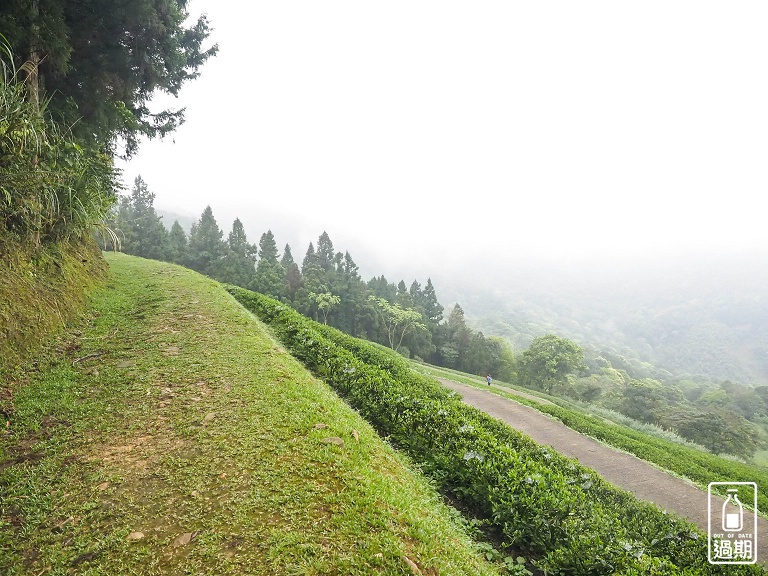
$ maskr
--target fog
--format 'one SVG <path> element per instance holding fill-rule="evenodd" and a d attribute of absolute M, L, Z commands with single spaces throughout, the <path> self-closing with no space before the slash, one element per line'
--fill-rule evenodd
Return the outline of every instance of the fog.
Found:
<path fill-rule="evenodd" d="M 156 195 L 156 207 L 196 217 L 210 204 L 225 235 L 235 217 L 241 218 L 252 242 L 271 228 L 281 249 L 288 242 L 297 261 L 325 229 L 339 251 L 349 250 L 365 277 L 382 273 L 391 279 L 419 277 L 506 278 L 523 262 L 544 262 L 558 269 L 610 268 L 713 253 L 743 254 L 768 247 L 765 206 L 768 117 L 768 78 L 762 73 L 768 41 L 763 29 L 768 11 L 766 3 L 650 2 L 634 5 L 613 2 L 487 3 L 390 2 L 379 5 L 354 2 L 232 3 L 192 0 L 191 14 L 208 13 L 221 51 L 175 99 L 157 97 L 152 108 L 187 107 L 186 124 L 166 140 L 145 142 L 137 155 L 122 165 L 126 188 L 139 173 Z"/>

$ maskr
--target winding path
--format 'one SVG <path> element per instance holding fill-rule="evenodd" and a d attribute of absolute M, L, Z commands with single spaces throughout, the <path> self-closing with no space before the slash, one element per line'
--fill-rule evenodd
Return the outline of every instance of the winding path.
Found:
<path fill-rule="evenodd" d="M 689 481 L 673 476 L 634 456 L 611 448 L 577 432 L 532 408 L 484 390 L 445 379 L 439 379 L 442 384 L 460 394 L 466 403 L 481 410 L 526 434 L 539 443 L 550 446 L 560 453 L 576 459 L 582 464 L 597 471 L 602 477 L 617 486 L 634 494 L 637 498 L 652 502 L 696 524 L 706 533 L 708 529 L 708 510 L 707 493 Z M 765 563 L 768 558 L 768 521 L 758 516 L 757 541 L 758 547 L 757 558 L 760 563 Z"/>

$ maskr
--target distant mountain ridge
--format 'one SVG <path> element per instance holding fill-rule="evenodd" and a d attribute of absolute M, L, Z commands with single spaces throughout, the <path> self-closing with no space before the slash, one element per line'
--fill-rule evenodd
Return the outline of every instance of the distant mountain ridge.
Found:
<path fill-rule="evenodd" d="M 551 332 L 573 339 L 586 346 L 624 356 L 638 364 L 650 363 L 678 377 L 695 376 L 717 381 L 730 380 L 753 385 L 768 385 L 768 252 L 758 251 L 751 254 L 714 254 L 645 262 L 560 266 L 544 263 L 510 266 L 508 273 L 495 275 L 484 287 L 469 279 L 478 276 L 469 274 L 460 279 L 439 279 L 440 284 L 452 291 L 450 297 L 461 300 L 471 325 L 489 335 L 497 334 L 509 338 L 517 349 L 525 348 L 534 337 Z"/>
<path fill-rule="evenodd" d="M 167 210 L 160 209 L 156 209 L 157 215 L 162 218 L 162 222 L 165 228 L 170 231 L 173 224 L 177 219 L 185 233 L 189 234 L 194 223 L 196 223 L 199 217 L 190 216 Z"/>

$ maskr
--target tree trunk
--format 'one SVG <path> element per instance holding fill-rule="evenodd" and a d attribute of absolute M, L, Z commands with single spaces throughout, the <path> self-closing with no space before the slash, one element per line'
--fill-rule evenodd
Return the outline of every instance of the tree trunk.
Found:
<path fill-rule="evenodd" d="M 29 59 L 25 66 L 27 69 L 27 74 L 26 81 L 29 101 L 32 105 L 35 113 L 39 114 L 40 110 L 39 97 L 39 83 L 38 70 L 40 61 L 39 50 L 39 0 L 32 0 L 31 11 L 31 33 L 29 51 Z M 34 245 L 39 248 L 42 223 L 42 216 L 43 204 L 41 200 L 42 191 L 38 190 L 38 201 L 37 212 L 35 216 Z M 33 157 L 32 166 L 33 171 L 37 171 L 39 159 L 36 152 Z"/>
<path fill-rule="evenodd" d="M 31 29 L 28 64 L 29 63 L 26 81 L 28 92 L 28 97 L 33 106 L 35 111 L 39 113 L 39 85 L 38 70 L 40 62 L 39 47 L 40 38 L 39 25 L 39 0 L 32 0 L 31 9 Z"/>

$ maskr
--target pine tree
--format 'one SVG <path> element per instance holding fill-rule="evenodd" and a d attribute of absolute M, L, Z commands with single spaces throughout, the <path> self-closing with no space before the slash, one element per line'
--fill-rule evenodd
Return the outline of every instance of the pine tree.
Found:
<path fill-rule="evenodd" d="M 443 319 L 443 314 L 444 308 L 439 304 L 434 287 L 430 277 L 423 291 L 423 305 L 426 319 L 430 322 L 436 325 Z"/>
<path fill-rule="evenodd" d="M 248 242 L 242 223 L 239 218 L 234 221 L 227 242 L 228 250 L 217 266 L 215 275 L 220 281 L 244 287 L 249 286 L 253 279 L 255 273 L 256 259 L 256 247 Z"/>
<path fill-rule="evenodd" d="M 447 326 L 447 341 L 444 343 L 440 352 L 449 367 L 461 370 L 464 368 L 465 359 L 469 348 L 471 336 L 471 331 L 467 326 L 464 316 L 464 312 L 460 305 L 456 303 L 448 319 Z"/>
<path fill-rule="evenodd" d="M 303 279 L 300 271 L 298 265 L 294 262 L 291 251 L 290 246 L 286 244 L 281 261 L 281 265 L 284 272 L 283 280 L 284 284 L 284 295 L 289 302 L 293 302 L 297 292 L 303 285 Z"/>
<path fill-rule="evenodd" d="M 397 294 L 395 298 L 395 303 L 406 309 L 414 307 L 414 303 L 404 281 L 402 279 L 397 286 Z"/>
<path fill-rule="evenodd" d="M 324 272 L 329 272 L 335 268 L 336 254 L 334 250 L 333 244 L 328 234 L 324 231 L 319 238 L 318 241 L 316 255 L 317 253 L 317 262 Z"/>
<path fill-rule="evenodd" d="M 414 306 L 419 309 L 423 309 L 424 301 L 423 292 L 420 283 L 414 279 L 409 289 L 409 293 Z"/>
<path fill-rule="evenodd" d="M 397 287 L 386 279 L 384 275 L 379 276 L 381 277 L 373 277 L 368 283 L 368 288 L 375 296 L 383 298 L 390 302 L 394 302 L 397 292 Z"/>
<path fill-rule="evenodd" d="M 168 110 L 152 113 L 146 103 L 157 90 L 177 95 L 182 85 L 198 76 L 198 70 L 217 50 L 216 46 L 206 50 L 201 47 L 211 33 L 206 17 L 202 16 L 188 27 L 183 26 L 187 15 L 186 0 L 135 0 L 115 3 L 102 0 L 3 0 L 0 4 L 0 26 L 3 34 L 14 49 L 17 69 L 28 59 L 38 65 L 38 73 L 28 78 L 30 95 L 48 95 L 47 110 L 72 129 L 78 139 L 97 150 L 113 149 L 121 138 L 128 156 L 136 151 L 139 135 L 153 136 L 166 134 L 183 122 L 183 110 Z"/>
<path fill-rule="evenodd" d="M 284 271 L 278 260 L 278 252 L 273 234 L 270 230 L 262 235 L 259 244 L 259 258 L 254 277 L 251 283 L 251 289 L 278 299 L 283 295 L 284 284 L 283 286 Z"/>
<path fill-rule="evenodd" d="M 175 220 L 168 237 L 168 244 L 167 257 L 169 261 L 181 265 L 185 265 L 187 261 L 187 236 L 177 219 Z"/>
<path fill-rule="evenodd" d="M 331 292 L 338 295 L 341 299 L 340 304 L 333 317 L 333 325 L 346 332 L 356 336 L 366 332 L 360 325 L 365 322 L 365 310 L 370 307 L 367 301 L 366 287 L 359 274 L 359 269 L 348 251 L 342 255 L 339 251 L 336 256 L 336 270 L 332 277 Z"/>
<path fill-rule="evenodd" d="M 301 272 L 304 280 L 304 287 L 309 291 L 317 293 L 323 293 L 329 290 L 326 280 L 324 270 L 321 265 L 319 254 L 315 250 L 311 242 L 308 247 L 307 251 L 303 260 Z"/>
<path fill-rule="evenodd" d="M 227 245 L 222 239 L 223 235 L 213 215 L 211 207 L 207 206 L 197 223 L 193 225 L 188 242 L 188 263 L 191 268 L 209 276 L 215 276 L 219 262 L 227 254 Z"/>
<path fill-rule="evenodd" d="M 167 249 L 168 233 L 153 206 L 155 194 L 150 192 L 146 183 L 141 176 L 136 176 L 130 196 L 122 198 L 118 215 L 118 225 L 123 236 L 123 252 L 151 259 L 163 260 L 167 259 Z"/>
<path fill-rule="evenodd" d="M 246 234 L 242 223 L 237 217 L 233 223 L 232 229 L 228 237 L 228 243 L 230 250 L 240 257 L 251 260 L 255 267 L 257 249 L 255 245 L 248 243 Z"/>
<path fill-rule="evenodd" d="M 319 263 L 319 258 L 312 243 L 310 242 L 302 262 L 301 274 L 303 281 L 303 286 L 298 289 L 294 297 L 294 305 L 298 311 L 305 315 L 318 319 L 317 315 L 318 309 L 315 302 L 309 296 L 310 293 L 320 294 L 329 292 L 329 287 L 325 282 L 325 275 L 323 270 Z"/>

